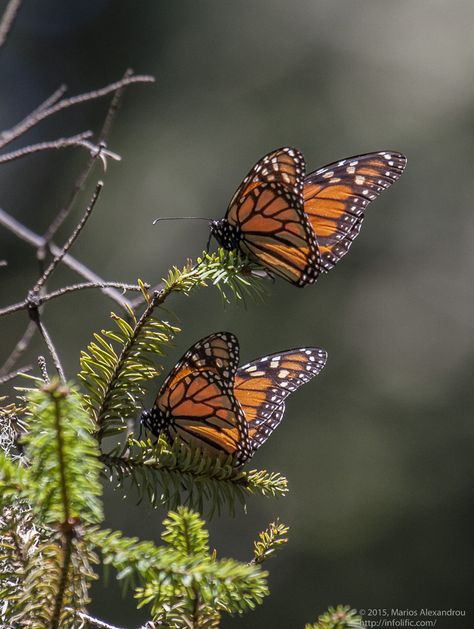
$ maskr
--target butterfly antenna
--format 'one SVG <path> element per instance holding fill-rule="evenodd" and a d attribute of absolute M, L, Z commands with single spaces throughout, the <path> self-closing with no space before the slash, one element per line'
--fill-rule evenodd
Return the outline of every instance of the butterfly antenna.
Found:
<path fill-rule="evenodd" d="M 205 220 L 209 222 L 215 219 L 211 218 L 201 217 L 195 217 L 189 216 L 187 217 L 161 217 L 157 218 L 153 221 L 153 225 L 154 225 L 160 221 L 179 220 Z"/>

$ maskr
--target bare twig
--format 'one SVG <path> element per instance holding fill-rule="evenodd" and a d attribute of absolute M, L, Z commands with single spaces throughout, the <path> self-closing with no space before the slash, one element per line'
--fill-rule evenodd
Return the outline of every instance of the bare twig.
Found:
<path fill-rule="evenodd" d="M 78 612 L 78 616 L 90 626 L 95 627 L 99 629 L 121 629 L 123 628 L 112 625 L 90 615 L 83 612 Z"/>
<path fill-rule="evenodd" d="M 13 379 L 18 376 L 24 373 L 26 373 L 32 370 L 32 366 L 31 365 L 27 365 L 0 377 L 0 385 L 2 385 Z"/>
<path fill-rule="evenodd" d="M 2 376 L 6 373 L 12 370 L 14 365 L 17 363 L 20 357 L 25 351 L 27 349 L 36 329 L 35 324 L 31 321 L 29 321 L 25 331 L 13 350 L 4 363 L 0 369 L 0 376 Z"/>
<path fill-rule="evenodd" d="M 109 135 L 114 121 L 120 107 L 122 97 L 124 92 L 124 89 L 129 83 L 123 83 L 116 89 L 111 101 L 98 137 L 100 141 L 104 141 Z M 125 72 L 122 78 L 122 82 L 127 80 L 133 76 L 133 70 L 129 68 Z"/>
<path fill-rule="evenodd" d="M 7 38 L 17 13 L 22 3 L 22 0 L 10 0 L 4 12 L 0 22 L 0 48 L 3 46 Z"/>
<path fill-rule="evenodd" d="M 53 238 L 58 229 L 69 215 L 73 207 L 79 193 L 82 189 L 88 177 L 92 170 L 98 155 L 92 155 L 89 159 L 85 167 L 77 179 L 72 190 L 70 197 L 66 205 L 61 209 L 48 228 L 43 236 L 48 244 Z M 104 142 L 109 134 L 115 117 L 119 108 L 121 96 L 122 97 L 125 86 L 124 84 L 116 90 L 111 101 L 100 132 L 98 136 L 99 143 Z M 123 80 L 133 75 L 133 71 L 129 69 L 125 72 Z"/>
<path fill-rule="evenodd" d="M 65 294 L 75 292 L 86 289 L 95 288 L 104 289 L 102 288 L 111 287 L 127 291 L 134 291 L 139 292 L 141 291 L 141 287 L 137 285 L 118 282 L 114 281 L 109 282 L 103 282 L 99 283 L 91 282 L 76 284 L 65 287 L 40 296 L 39 300 L 41 304 L 55 298 L 60 297 Z M 144 283 L 143 286 L 149 290 L 150 285 Z"/>
<path fill-rule="evenodd" d="M 76 135 L 51 141 L 47 141 L 31 145 L 0 155 L 0 164 L 13 161 L 41 151 L 62 149 L 72 147 L 82 147 L 89 151 L 92 156 L 101 158 L 105 169 L 107 164 L 106 159 L 108 157 L 117 161 L 121 160 L 120 156 L 102 146 L 90 142 L 86 139 L 93 135 L 93 131 L 87 131 Z"/>
<path fill-rule="evenodd" d="M 63 95 L 67 90 L 67 86 L 63 83 L 55 92 L 44 101 L 34 110 L 28 115 L 35 116 L 47 109 L 56 103 Z"/>
<path fill-rule="evenodd" d="M 77 292 L 82 290 L 96 288 L 101 289 L 113 287 L 125 291 L 130 291 L 141 292 L 141 287 L 137 285 L 118 282 L 116 281 L 108 282 L 90 282 L 75 284 L 58 289 L 49 293 L 41 294 L 35 297 L 35 305 L 40 306 L 49 301 L 69 293 Z M 29 307 L 29 298 L 22 301 L 0 309 L 0 317 L 20 311 Z M 144 283 L 143 286 L 148 289 L 151 288 L 149 284 Z M 1 374 L 3 367 L 0 371 Z"/>
<path fill-rule="evenodd" d="M 33 292 L 37 293 L 44 284 L 74 243 L 84 227 L 92 212 L 103 188 L 103 182 L 99 181 L 96 186 L 96 188 L 92 198 L 83 216 L 71 235 L 61 250 L 55 257 L 38 280 L 32 290 Z"/>
<path fill-rule="evenodd" d="M 44 238 L 36 234 L 29 229 L 0 208 L 0 224 L 16 235 L 21 239 L 39 249 L 45 246 L 45 242 Z M 65 254 L 62 260 L 63 263 L 87 280 L 99 284 L 105 284 L 104 280 L 94 272 L 69 254 Z M 131 303 L 119 292 L 112 288 L 104 288 L 103 292 L 126 310 L 131 307 Z M 62 250 L 52 242 L 50 246 L 51 253 L 56 257 Z"/>
<path fill-rule="evenodd" d="M 26 308 L 26 300 L 21 301 L 23 302 L 18 302 L 7 307 L 0 309 L 0 317 L 3 316 L 15 313 Z"/>
<path fill-rule="evenodd" d="M 154 77 L 146 75 L 132 75 L 110 84 L 103 88 L 69 98 L 65 98 L 48 108 L 36 111 L 29 115 L 12 128 L 0 134 L 0 149 L 22 135 L 31 128 L 36 125 L 44 119 L 64 109 L 96 99 L 103 97 L 127 85 L 134 83 L 147 83 L 154 82 Z"/>

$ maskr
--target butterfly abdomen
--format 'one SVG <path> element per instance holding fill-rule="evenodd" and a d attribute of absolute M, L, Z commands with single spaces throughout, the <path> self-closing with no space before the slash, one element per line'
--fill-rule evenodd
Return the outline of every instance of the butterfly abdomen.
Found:
<path fill-rule="evenodd" d="M 231 224 L 224 218 L 224 219 L 212 221 L 210 224 L 210 231 L 220 245 L 227 250 L 234 250 L 239 249 L 239 247 L 241 236 L 239 229 Z"/>

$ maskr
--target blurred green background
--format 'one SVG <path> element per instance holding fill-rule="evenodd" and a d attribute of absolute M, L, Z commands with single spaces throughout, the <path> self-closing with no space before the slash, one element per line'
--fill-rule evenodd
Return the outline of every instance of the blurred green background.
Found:
<path fill-rule="evenodd" d="M 277 280 L 266 303 L 222 308 L 219 296 L 210 289 L 169 302 L 184 329 L 166 363 L 168 369 L 196 339 L 216 330 L 232 330 L 240 339 L 242 361 L 295 346 L 320 345 L 330 352 L 324 373 L 289 399 L 284 423 L 254 458 L 255 466 L 280 471 L 290 479 L 290 495 L 282 501 L 251 500 L 246 514 L 212 520 L 211 541 L 221 555 L 248 560 L 255 534 L 277 515 L 291 527 L 289 545 L 269 565 L 271 594 L 258 610 L 240 619 L 225 619 L 223 627 L 302 627 L 330 604 L 347 603 L 359 608 L 469 609 L 472 604 L 472 502 L 473 232 L 474 6 L 471 0 L 327 1 L 212 0 L 168 2 L 26 0 L 6 47 L 0 51 L 0 129 L 9 128 L 66 81 L 72 95 L 117 80 L 127 67 L 157 76 L 155 85 L 129 87 L 109 144 L 124 160 L 110 164 L 101 201 L 72 253 L 109 280 L 158 282 L 170 266 L 202 252 L 208 235 L 206 223 L 176 222 L 150 227 L 155 216 L 189 215 L 221 217 L 233 192 L 252 164 L 269 150 L 286 144 L 303 150 L 309 170 L 353 154 L 382 149 L 396 149 L 408 155 L 408 168 L 400 181 L 369 207 L 362 232 L 343 262 L 314 286 L 300 290 Z M 64 202 L 87 156 L 78 149 L 35 156 L 0 167 L 0 206 L 41 234 Z M 69 377 L 77 373 L 79 352 L 117 306 L 95 291 L 51 302 L 43 318 L 61 351 Z M 10 264 L 0 270 L 1 306 L 22 298 L 38 270 L 33 250 L 0 227 L 0 257 Z M 158 541 L 164 512 L 135 506 L 135 497 L 106 492 L 107 524 L 130 534 Z M 28 141 L 41 141 L 99 126 L 108 104 L 102 100 L 58 115 L 30 132 Z M 133 628 L 145 618 L 109 579 L 109 587 L 96 586 L 92 611 L 110 622 Z M 0 362 L 8 355 L 27 322 L 23 313 L 0 320 Z M 102 174 L 97 170 L 57 240 L 63 242 Z M 439 620 L 437 627 L 472 627 L 472 618 Z M 75 277 L 61 270 L 50 284 L 57 288 Z M 27 360 L 44 350 L 36 340 Z"/>

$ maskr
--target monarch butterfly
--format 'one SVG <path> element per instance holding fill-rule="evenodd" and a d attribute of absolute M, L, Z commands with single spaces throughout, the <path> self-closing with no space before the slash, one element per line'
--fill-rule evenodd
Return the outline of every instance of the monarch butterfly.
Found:
<path fill-rule="evenodd" d="M 178 436 L 186 443 L 198 446 L 214 455 L 222 453 L 232 455 L 237 466 L 247 461 L 266 440 L 282 420 L 287 396 L 319 373 L 324 366 L 327 358 L 326 352 L 318 348 L 299 348 L 264 357 L 238 368 L 239 346 L 237 338 L 229 332 L 220 332 L 209 335 L 193 345 L 178 362 L 163 384 L 156 398 L 153 408 L 142 413 L 140 422 L 157 437 L 162 431 L 172 441 Z"/>
<path fill-rule="evenodd" d="M 406 157 L 398 152 L 384 151 L 351 157 L 328 165 L 305 176 L 305 161 L 303 155 L 295 148 L 281 148 L 267 154 L 257 162 L 242 182 L 232 198 L 224 218 L 210 222 L 211 235 L 227 250 L 239 249 L 272 273 L 279 276 L 300 287 L 314 283 L 321 272 L 328 272 L 346 254 L 360 230 L 366 206 L 401 176 L 406 164 Z"/>

